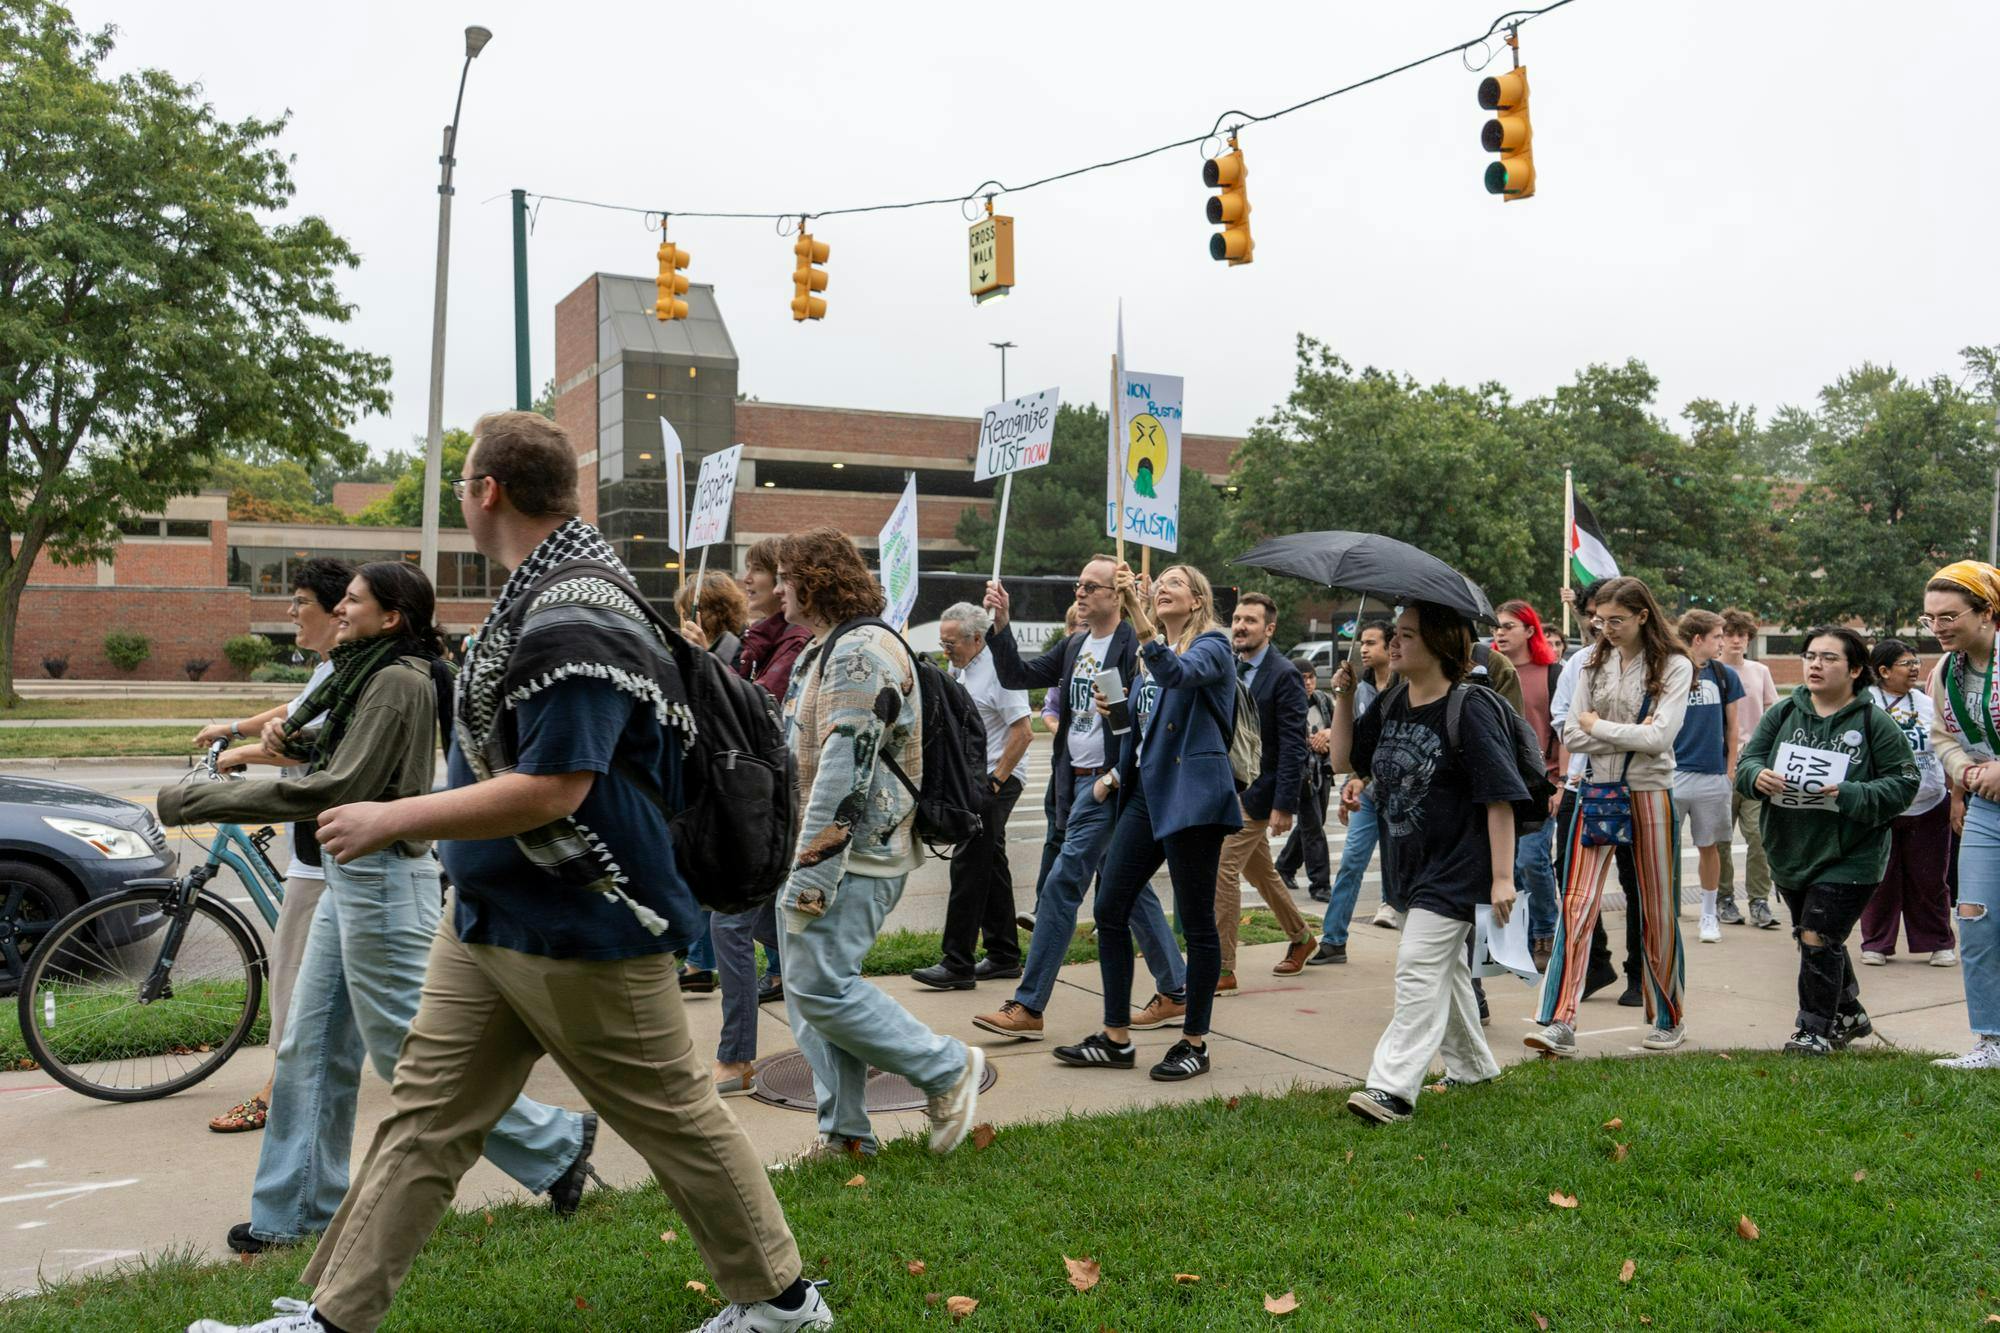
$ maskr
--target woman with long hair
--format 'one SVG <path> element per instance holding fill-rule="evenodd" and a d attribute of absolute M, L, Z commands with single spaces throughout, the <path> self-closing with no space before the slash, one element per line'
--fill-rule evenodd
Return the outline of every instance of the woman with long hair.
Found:
<path fill-rule="evenodd" d="M 1149 1072 L 1156 1081 L 1181 1081 L 1210 1072 L 1206 1040 L 1221 964 L 1221 939 L 1215 923 L 1214 894 L 1223 841 L 1243 824 L 1229 754 L 1236 700 L 1235 661 L 1227 633 L 1218 628 L 1211 582 L 1192 565 L 1171 565 L 1154 580 L 1150 609 L 1142 603 L 1132 570 L 1121 560 L 1114 575 L 1116 589 L 1140 641 L 1140 657 L 1150 680 L 1133 697 L 1134 724 L 1124 737 L 1118 765 L 1097 781 L 1100 802 L 1116 792 L 1119 803 L 1102 867 L 1096 914 L 1104 1003 L 1103 1030 L 1052 1052 L 1063 1063 L 1085 1067 L 1130 1069 L 1136 1066 L 1136 1048 L 1130 1040 L 1133 943 L 1130 921 L 1135 904 L 1163 862 L 1171 875 L 1177 918 L 1187 940 L 1187 986 L 1182 1037 Z M 1099 691 L 1099 712 L 1110 712 Z"/>
<path fill-rule="evenodd" d="M 1385 871 L 1406 903 L 1398 949 L 1394 1013 L 1375 1050 L 1365 1085 L 1346 1102 L 1357 1116 L 1384 1123 L 1409 1119 L 1432 1059 L 1442 1051 L 1449 1085 L 1483 1082 L 1501 1073 L 1484 1037 L 1470 969 L 1469 944 L 1479 906 L 1490 904 L 1495 922 L 1504 925 L 1515 909 L 1516 803 L 1529 797 L 1516 766 L 1508 706 L 1485 690 L 1471 690 L 1461 701 L 1458 736 L 1452 737 L 1450 697 L 1469 674 L 1474 657 L 1470 629 L 1462 615 L 1440 606 L 1421 602 L 1402 610 L 1389 641 L 1389 659 L 1400 679 L 1356 722 L 1351 667 L 1344 662 L 1336 673 L 1330 762 L 1369 780 L 1383 836 Z"/>
<path fill-rule="evenodd" d="M 443 911 L 438 866 L 428 842 L 399 842 L 344 863 L 322 857 L 327 884 L 313 917 L 273 1078 L 273 1100 L 253 1190 L 250 1220 L 229 1230 L 228 1245 L 242 1254 L 300 1241 L 326 1230 L 346 1190 L 353 1124 L 363 1059 L 392 1082 L 400 1048 L 417 1009 L 431 944 Z M 263 748 L 308 764 L 306 776 L 257 783 L 166 786 L 158 795 L 163 823 L 302 821 L 340 804 L 397 800 L 431 791 L 436 771 L 440 701 L 435 670 L 444 652 L 431 584 L 419 570 L 403 561 L 381 561 L 359 567 L 337 607 L 331 674 L 286 717 L 265 725 Z M 530 1191 L 549 1194 L 557 1212 L 574 1211 L 588 1173 L 596 1120 L 519 1097 L 485 1142 L 485 1155 Z M 324 715 L 319 731 L 309 739 L 304 727 Z"/>
<path fill-rule="evenodd" d="M 1797 1029 L 1784 1048 L 1790 1054 L 1825 1056 L 1872 1032 L 1845 943 L 1887 868 L 1892 822 L 1916 794 L 1919 782 L 1912 752 L 1900 729 L 1863 688 L 1869 673 L 1868 650 L 1858 634 L 1844 626 L 1810 629 L 1802 655 L 1804 682 L 1764 716 L 1737 761 L 1736 789 L 1762 802 L 1759 821 L 1775 887 L 1791 912 L 1799 953 Z M 1817 775 L 1839 755 L 1846 761 L 1832 783 Z"/>
<path fill-rule="evenodd" d="M 1579 813 L 1558 856 L 1562 911 L 1542 990 L 1538 1021 L 1545 1026 L 1525 1039 L 1526 1046 L 1557 1057 L 1579 1054 L 1573 1023 L 1588 970 L 1590 943 L 1617 845 L 1631 844 L 1639 891 L 1626 910 L 1638 912 L 1642 935 L 1644 1007 L 1652 1028 L 1641 1042 L 1649 1050 L 1670 1050 L 1684 1043 L 1684 960 L 1678 924 L 1679 868 L 1673 813 L 1674 746 L 1688 702 L 1694 669 L 1649 587 L 1637 578 L 1615 577 L 1597 586 L 1591 624 L 1599 636 L 1587 652 L 1562 735 L 1567 749 L 1588 759 Z"/>
<path fill-rule="evenodd" d="M 676 612 L 682 621 L 682 635 L 706 648 L 732 670 L 736 670 L 749 617 L 748 603 L 744 590 L 735 578 L 720 572 L 710 572 L 691 582 L 683 580 L 675 596 Z"/>
<path fill-rule="evenodd" d="M 1957 964 L 1948 879 L 1953 832 L 1946 779 L 1929 737 L 1937 717 L 1931 699 L 1921 688 L 1922 662 L 1915 648 L 1899 639 L 1886 639 L 1871 652 L 1869 697 L 1902 731 L 1913 752 L 1920 782 L 1913 800 L 1892 823 L 1888 866 L 1860 918 L 1863 965 L 1881 966 L 1894 954 L 1900 920 L 1912 955 L 1928 953 L 1934 967 Z"/>
<path fill-rule="evenodd" d="M 1525 600 L 1512 599 L 1498 607 L 1492 648 L 1514 665 L 1522 696 L 1522 713 L 1537 735 L 1549 781 L 1559 789 L 1546 823 L 1517 839 L 1515 876 L 1529 916 L 1529 934 L 1533 955 L 1544 964 L 1551 951 L 1559 909 L 1551 851 L 1562 778 L 1560 767 L 1560 736 L 1552 723 L 1552 705 L 1561 677 L 1560 657 L 1546 636 L 1544 624 L 1535 608 Z"/>
<path fill-rule="evenodd" d="M 1959 854 L 1957 924 L 1969 1023 L 1977 1039 L 1964 1056 L 1935 1061 L 1944 1068 L 2000 1070 L 2000 922 L 1993 914 L 2000 909 L 2000 758 L 2000 686 L 1995 667 L 1995 608 L 2000 605 L 2000 571 L 1982 562 L 1965 560 L 1938 570 L 1926 587 L 1922 626 L 1935 636 L 1946 655 L 1932 674 L 1928 692 L 1936 715 L 1930 738 L 1949 780 L 1966 791 L 1966 810 Z"/>

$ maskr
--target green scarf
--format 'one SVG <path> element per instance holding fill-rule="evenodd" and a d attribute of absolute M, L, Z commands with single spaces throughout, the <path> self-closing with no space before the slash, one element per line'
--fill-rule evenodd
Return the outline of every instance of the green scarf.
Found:
<path fill-rule="evenodd" d="M 1945 661 L 1945 677 L 1947 700 L 1968 740 L 1974 744 L 1992 750 L 2000 750 L 2000 726 L 1996 726 L 1991 710 L 1993 682 L 1996 664 L 2000 664 L 2000 644 L 1993 651 L 1982 683 L 1977 714 L 1967 705 L 1962 689 L 1962 677 L 1969 665 L 1963 652 L 1950 654 Z"/>
<path fill-rule="evenodd" d="M 284 749 L 289 755 L 309 763 L 314 771 L 326 768 L 372 675 L 401 656 L 419 651 L 407 635 L 385 634 L 334 646 L 329 656 L 334 671 L 309 693 L 283 723 Z M 327 716 L 317 738 L 294 743 L 308 723 L 323 713 Z"/>

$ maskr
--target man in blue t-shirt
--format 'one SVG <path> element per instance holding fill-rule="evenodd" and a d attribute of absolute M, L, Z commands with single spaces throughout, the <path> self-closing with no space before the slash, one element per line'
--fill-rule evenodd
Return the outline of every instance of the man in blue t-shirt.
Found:
<path fill-rule="evenodd" d="M 1697 856 L 1702 899 L 1699 939 L 1705 943 L 1721 940 L 1718 895 L 1721 873 L 1721 849 L 1731 839 L 1733 778 L 1739 744 L 1735 705 L 1745 694 L 1739 675 L 1719 659 L 1724 635 L 1721 616 L 1699 608 L 1685 613 L 1676 625 L 1695 669 L 1685 718 L 1676 739 L 1673 801 L 1677 822 L 1685 818 Z"/>
<path fill-rule="evenodd" d="M 628 592 L 629 578 L 606 542 L 578 514 L 575 453 L 564 430 L 535 413 L 506 411 L 482 419 L 455 490 L 478 550 L 512 571 L 460 675 L 448 792 L 339 807 L 320 815 L 319 842 L 340 864 L 399 839 L 438 839 L 457 894 L 454 927 L 436 936 L 420 1003 L 395 1070 L 391 1112 L 301 1280 L 314 1288 L 314 1304 L 255 1325 L 256 1333 L 374 1330 L 488 1134 L 545 1052 L 553 1055 L 593 1108 L 648 1162 L 730 1303 L 701 1328 L 783 1333 L 830 1327 L 834 1317 L 810 1281 L 758 1154 L 722 1101 L 690 1038 L 672 954 L 693 936 L 699 909 L 677 869 L 665 811 L 680 806 L 680 761 L 693 722 L 670 647 Z M 227 1333 L 231 1326 L 201 1320 L 201 1333 Z"/>

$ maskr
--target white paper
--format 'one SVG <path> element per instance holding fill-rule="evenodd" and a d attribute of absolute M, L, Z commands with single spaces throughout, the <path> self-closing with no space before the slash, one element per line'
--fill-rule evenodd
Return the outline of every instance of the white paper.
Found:
<path fill-rule="evenodd" d="M 689 548 L 700 548 L 725 540 L 744 447 L 741 443 L 703 458 L 699 471 L 686 543 Z"/>
<path fill-rule="evenodd" d="M 1493 909 L 1489 903 L 1475 906 L 1475 930 L 1472 972 L 1475 977 L 1514 974 L 1529 984 L 1540 984 L 1542 977 L 1533 960 L 1528 933 L 1528 904 L 1525 898 L 1517 897 L 1507 923 L 1495 931 L 1493 927 Z"/>
<path fill-rule="evenodd" d="M 1787 782 L 1784 792 L 1767 799 L 1777 808 L 1834 812 L 1837 808 L 1837 795 L 1826 792 L 1825 788 L 1842 782 L 1849 766 L 1849 756 L 1840 752 L 1784 743 L 1779 746 L 1772 768 Z"/>

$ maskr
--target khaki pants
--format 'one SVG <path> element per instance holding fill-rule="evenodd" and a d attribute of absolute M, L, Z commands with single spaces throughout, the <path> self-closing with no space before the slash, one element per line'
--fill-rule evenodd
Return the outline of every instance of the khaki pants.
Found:
<path fill-rule="evenodd" d="M 274 1054 L 278 1050 L 315 912 L 326 885 L 325 878 L 289 876 L 284 880 L 284 896 L 272 936 L 269 954 L 270 1003 L 269 1048 Z"/>
<path fill-rule="evenodd" d="M 672 958 L 667 953 L 611 962 L 550 959 L 458 941 L 448 912 L 432 946 L 420 1005 L 396 1066 L 391 1111 L 378 1128 L 364 1165 L 302 1276 L 325 1318 L 353 1333 L 371 1333 L 385 1318 L 396 1289 L 446 1209 L 489 1130 L 513 1102 L 540 1056 L 549 1053 L 608 1125 L 641 1154 L 683 1219 L 720 1291 L 732 1301 L 755 1302 L 780 1293 L 798 1277 L 802 1262 L 762 1165 L 743 1130 L 717 1096 L 706 1061 L 692 1047 Z"/>
<path fill-rule="evenodd" d="M 1306 937 L 1307 927 L 1277 871 L 1268 844 L 1269 819 L 1252 819 L 1245 815 L 1243 827 L 1224 841 L 1219 863 L 1215 899 L 1216 920 L 1221 942 L 1223 975 L 1233 975 L 1241 906 L 1240 882 L 1246 877 L 1258 891 L 1290 941 Z"/>
<path fill-rule="evenodd" d="M 1761 801 L 1747 800 L 1738 793 L 1732 792 L 1732 821 L 1742 830 L 1746 844 L 1746 889 L 1748 902 L 1767 902 L 1772 890 L 1772 880 L 1761 834 L 1760 813 L 1763 805 Z M 1734 898 L 1735 878 L 1731 841 L 1725 838 L 1720 845 L 1720 894 L 1724 899 Z"/>

